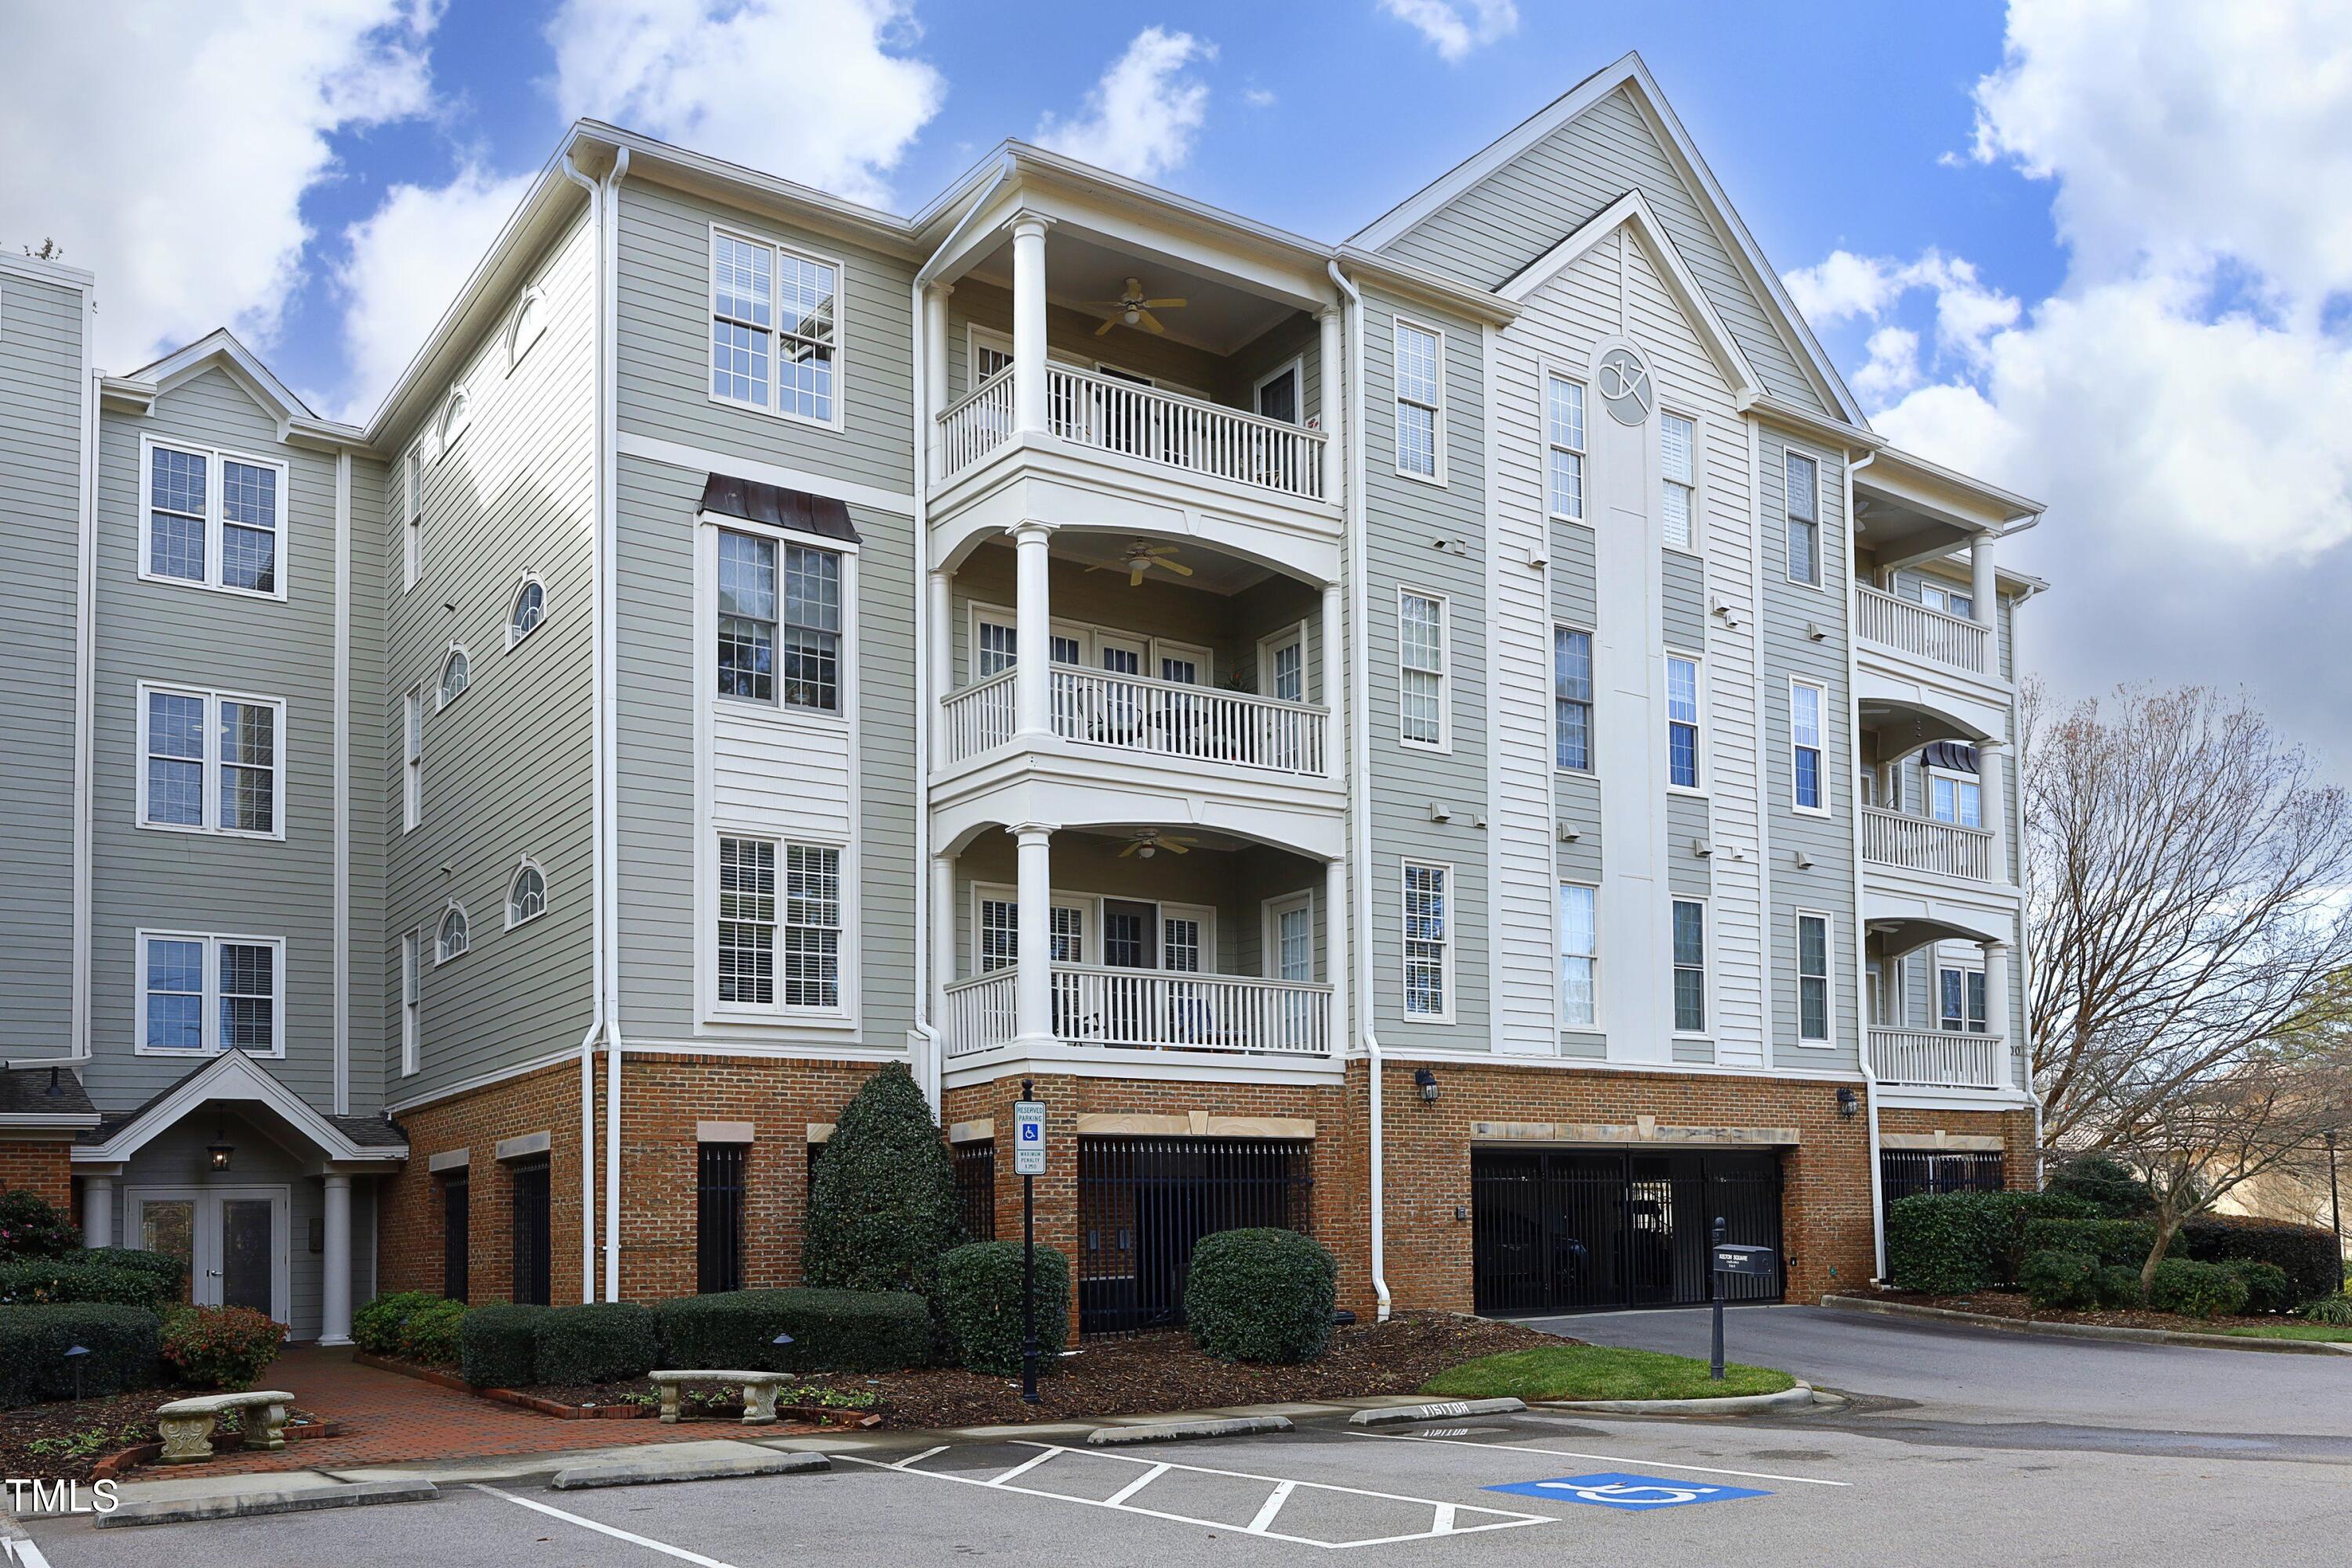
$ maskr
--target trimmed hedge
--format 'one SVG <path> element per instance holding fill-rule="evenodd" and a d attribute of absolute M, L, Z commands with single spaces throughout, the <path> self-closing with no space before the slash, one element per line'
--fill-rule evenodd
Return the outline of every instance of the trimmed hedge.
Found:
<path fill-rule="evenodd" d="M 2260 1314 L 2286 1311 L 2297 1303 L 2289 1277 L 2284 1269 L 2273 1263 L 2245 1258 L 2233 1258 L 2221 1262 L 2218 1267 L 2238 1278 L 2248 1288 L 2244 1311 Z"/>
<path fill-rule="evenodd" d="M 441 1366 L 456 1365 L 459 1361 L 462 1348 L 462 1325 L 470 1310 L 461 1301 L 435 1298 L 412 1310 L 399 1324 L 396 1343 L 399 1357 L 425 1365 Z"/>
<path fill-rule="evenodd" d="M 1957 1294 L 2014 1284 L 2027 1249 L 2026 1226 L 2035 1220 L 2095 1218 L 2097 1211 L 2083 1200 L 2049 1193 L 1955 1193 L 1909 1195 L 1893 1205 L 1887 1236 L 1888 1272 L 1896 1288 L 1931 1294 Z"/>
<path fill-rule="evenodd" d="M 79 1390 L 83 1396 L 104 1396 L 152 1385 L 160 1381 L 159 1356 L 162 1325 L 156 1313 L 142 1308 L 107 1303 L 0 1306 L 0 1405 L 15 1406 L 38 1399 L 71 1399 L 77 1393 L 76 1362 L 79 1363 Z M 68 1361 L 63 1352 L 78 1343 L 90 1353 Z"/>
<path fill-rule="evenodd" d="M 2069 1309 L 2093 1306 L 2097 1299 L 2101 1266 L 2097 1258 L 2088 1253 L 2052 1248 L 2031 1251 L 2020 1268 L 2018 1282 L 2031 1303 L 2040 1309 Z"/>
<path fill-rule="evenodd" d="M 961 1364 L 972 1371 L 997 1375 L 1017 1375 L 1023 1367 L 1023 1246 L 1013 1241 L 988 1241 L 967 1244 L 950 1250 L 939 1260 L 932 1303 L 950 1351 Z M 1055 1248 L 1036 1247 L 1035 1310 L 1041 1373 L 1057 1369 L 1066 1333 L 1070 1279 L 1066 1258 Z"/>
<path fill-rule="evenodd" d="M 2150 1285 L 2148 1305 L 2154 1310 L 2202 1318 L 2238 1313 L 2246 1306 L 2248 1291 L 2244 1281 L 2221 1266 L 2169 1257 L 2157 1265 Z"/>
<path fill-rule="evenodd" d="M 2254 1217 L 2207 1214 L 2185 1222 L 2173 1247 L 2197 1262 L 2219 1262 L 2240 1259 L 2274 1264 L 2287 1275 L 2294 1300 L 2302 1302 L 2338 1292 L 2338 1259 L 2335 1237 L 2326 1228 Z"/>
<path fill-rule="evenodd" d="M 2136 1270 L 2145 1263 L 2155 1244 L 2156 1227 L 2152 1222 L 2130 1219 L 2104 1218 L 2100 1219 L 2039 1219 L 2027 1222 L 2024 1232 L 2028 1250 L 2057 1249 L 2091 1256 L 2101 1265 L 2128 1265 Z"/>
<path fill-rule="evenodd" d="M 78 1254 L 57 1258 L 28 1258 L 0 1264 L 0 1301 L 21 1304 L 76 1302 L 105 1303 L 142 1308 L 158 1313 L 175 1301 L 179 1291 L 176 1273 L 168 1279 L 152 1268 L 86 1261 Z"/>
<path fill-rule="evenodd" d="M 1299 1233 L 1280 1227 L 1234 1229 L 1202 1237 L 1193 1247 L 1183 1300 L 1187 1321 L 1200 1348 L 1221 1360 L 1290 1363 L 1313 1360 L 1326 1349 L 1332 1331 L 1336 1300 L 1336 1261 L 1327 1247 Z"/>
<path fill-rule="evenodd" d="M 2099 1268 L 2095 1279 L 2094 1295 L 2096 1305 L 2103 1309 L 2122 1310 L 2135 1309 L 2141 1305 L 2140 1275 L 2138 1266 L 2107 1265 Z"/>
<path fill-rule="evenodd" d="M 168 1294 L 176 1298 L 184 1280 L 186 1267 L 181 1259 L 167 1254 L 140 1249 L 119 1247 L 86 1249 L 74 1256 L 85 1263 L 152 1273 L 163 1280 Z"/>
<path fill-rule="evenodd" d="M 465 1315 L 460 1331 L 460 1376 L 475 1387 L 519 1387 L 536 1382 L 536 1344 L 539 1321 L 552 1311 L 552 1308 L 503 1302 L 472 1310 Z"/>
<path fill-rule="evenodd" d="M 358 1309 L 352 1316 L 352 1339 L 359 1349 L 379 1355 L 401 1355 L 403 1325 L 411 1314 L 444 1300 L 436 1291 L 411 1290 L 380 1294 Z"/>
<path fill-rule="evenodd" d="M 2154 1207 L 2153 1198 L 2145 1181 L 2121 1163 L 2107 1155 L 2092 1153 L 2055 1162 L 2045 1181 L 2044 1191 L 2083 1200 L 2106 1218 L 2143 1218 Z"/>
<path fill-rule="evenodd" d="M 846 1105 L 814 1167 L 810 1184 L 803 1246 L 803 1278 L 809 1287 L 862 1291 L 927 1290 L 929 1268 L 961 1236 L 961 1212 L 956 1200 L 951 1156 L 922 1092 L 901 1064 L 887 1064 L 869 1077 Z"/>
<path fill-rule="evenodd" d="M 565 1384 L 592 1384 L 641 1377 L 659 1362 L 656 1319 L 651 1309 L 635 1302 L 582 1303 L 548 1310 L 535 1321 L 535 1383 Z"/>
<path fill-rule="evenodd" d="M 860 1291 L 801 1288 L 741 1290 L 670 1300 L 655 1306 L 665 1362 L 672 1367 L 816 1372 L 881 1372 L 924 1365 L 929 1361 L 932 1333 L 929 1310 L 923 1297 L 902 1291 Z M 774 1344 L 778 1334 L 790 1334 L 791 1344 Z"/>

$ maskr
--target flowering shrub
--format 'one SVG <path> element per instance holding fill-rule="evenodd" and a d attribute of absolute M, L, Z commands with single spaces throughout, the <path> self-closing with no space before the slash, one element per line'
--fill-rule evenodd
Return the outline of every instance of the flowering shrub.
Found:
<path fill-rule="evenodd" d="M 0 1190 L 0 1260 L 34 1258 L 58 1258 L 80 1248 L 80 1234 L 65 1213 L 33 1191 L 23 1189 Z"/>
<path fill-rule="evenodd" d="M 173 1311 L 164 1321 L 162 1346 L 163 1358 L 183 1381 L 194 1386 L 237 1390 L 250 1387 L 278 1354 L 287 1329 L 258 1310 L 236 1307 L 186 1307 Z"/>

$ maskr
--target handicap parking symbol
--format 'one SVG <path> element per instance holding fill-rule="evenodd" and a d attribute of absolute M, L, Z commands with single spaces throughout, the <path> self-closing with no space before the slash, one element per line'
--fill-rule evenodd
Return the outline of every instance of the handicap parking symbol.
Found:
<path fill-rule="evenodd" d="M 1767 1491 L 1615 1472 L 1604 1472 L 1551 1479 L 1489 1486 L 1486 1490 L 1639 1511 L 1773 1495 Z"/>

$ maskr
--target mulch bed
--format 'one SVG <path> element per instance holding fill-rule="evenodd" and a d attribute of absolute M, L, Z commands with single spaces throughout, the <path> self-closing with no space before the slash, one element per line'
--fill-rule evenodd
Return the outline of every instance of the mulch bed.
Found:
<path fill-rule="evenodd" d="M 159 1440 L 154 1416 L 159 1405 L 195 1391 L 158 1387 L 108 1397 L 28 1405 L 0 1413 L 0 1476 L 89 1480 L 101 1461 Z M 290 1440 L 306 1429 L 330 1426 L 315 1414 L 297 1409 L 289 1413 L 288 1436 Z M 213 1440 L 217 1453 L 237 1452 L 238 1442 L 232 1421 L 216 1426 Z"/>
<path fill-rule="evenodd" d="M 2146 1310 L 2083 1310 L 2035 1309 L 2021 1293 L 2004 1291 L 1981 1291 L 1964 1296 L 1945 1296 L 1888 1291 L 1882 1298 L 1891 1301 L 2035 1321 L 2213 1333 L 2232 1328 L 2273 1326 L 2296 1321 L 2274 1315 L 2217 1316 L 2206 1319 Z"/>

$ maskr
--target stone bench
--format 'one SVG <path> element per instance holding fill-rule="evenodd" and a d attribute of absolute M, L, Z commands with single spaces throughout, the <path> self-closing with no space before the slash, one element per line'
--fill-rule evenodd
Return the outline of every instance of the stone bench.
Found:
<path fill-rule="evenodd" d="M 184 1398 L 163 1405 L 157 1411 L 157 1422 L 163 1446 L 161 1459 L 165 1464 L 200 1461 L 213 1458 L 212 1435 L 220 1415 L 239 1411 L 245 1448 L 275 1452 L 285 1447 L 284 1426 L 294 1395 L 283 1391 L 248 1391 Z"/>
<path fill-rule="evenodd" d="M 659 1420 L 675 1425 L 680 1418 L 681 1393 L 685 1385 L 710 1384 L 742 1386 L 744 1412 L 740 1424 L 754 1426 L 774 1424 L 778 1419 L 775 1407 L 779 1390 L 788 1379 L 787 1374 L 772 1372 L 739 1370 L 656 1370 L 647 1374 L 659 1392 Z"/>

